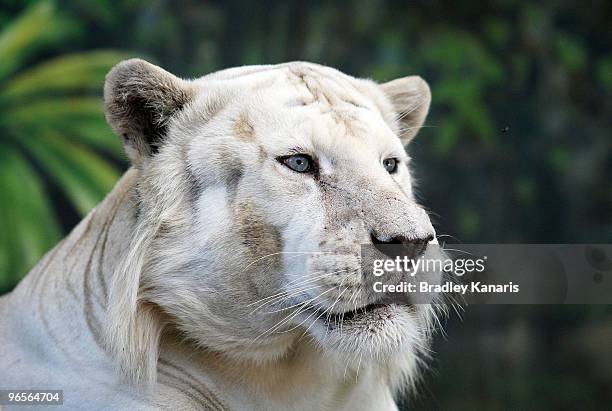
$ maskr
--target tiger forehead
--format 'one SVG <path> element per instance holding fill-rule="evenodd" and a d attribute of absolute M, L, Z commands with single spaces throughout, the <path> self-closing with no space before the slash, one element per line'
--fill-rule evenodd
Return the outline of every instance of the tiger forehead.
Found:
<path fill-rule="evenodd" d="M 241 138 L 247 140 L 252 140 L 255 136 L 255 131 L 254 126 L 252 122 L 249 117 L 248 113 L 246 111 L 242 111 L 234 121 L 234 131 L 237 136 Z"/>
<path fill-rule="evenodd" d="M 248 84 L 248 89 L 256 95 L 263 96 L 256 91 L 265 93 L 266 99 L 270 96 L 275 99 L 282 95 L 282 100 L 274 102 L 290 109 L 308 106 L 315 109 L 308 115 L 323 116 L 322 120 L 334 135 L 357 137 L 368 133 L 368 121 L 364 118 L 365 110 L 370 113 L 376 113 L 380 111 L 367 85 L 361 80 L 318 66 L 300 63 L 293 63 L 285 65 L 255 69 L 234 77 L 225 78 L 230 81 L 237 80 Z M 249 109 L 243 107 L 233 118 L 232 128 L 233 134 L 243 140 L 254 140 L 261 136 L 257 136 L 257 115 L 253 116 Z"/>
<path fill-rule="evenodd" d="M 332 122 L 331 126 L 334 130 L 334 134 L 339 134 L 345 136 L 357 137 L 366 133 L 368 128 L 362 120 L 360 109 L 369 110 L 368 104 L 359 102 L 365 99 L 364 94 L 348 79 L 342 76 L 313 69 L 298 66 L 289 68 L 289 78 L 291 83 L 303 93 L 300 102 L 304 105 L 316 105 L 319 109 L 319 113 L 330 118 Z"/>
<path fill-rule="evenodd" d="M 288 69 L 288 82 L 301 91 L 305 90 L 308 95 L 309 99 L 305 99 L 305 104 L 319 103 L 329 107 L 329 109 L 333 109 L 344 104 L 348 104 L 360 108 L 367 108 L 367 104 L 358 102 L 358 100 L 364 100 L 365 95 L 348 79 L 343 77 L 339 74 L 333 75 L 311 67 L 305 66 L 290 66 Z"/>
<path fill-rule="evenodd" d="M 371 97 L 368 88 L 363 84 L 359 83 L 363 80 L 356 79 L 337 71 L 328 68 L 306 63 L 297 63 L 293 62 L 274 66 L 267 66 L 249 69 L 245 69 L 242 73 L 217 73 L 222 79 L 231 81 L 235 80 L 247 82 L 249 91 L 260 91 L 268 89 L 292 88 L 299 93 L 297 99 L 292 99 L 287 105 L 292 106 L 296 105 L 296 101 L 301 105 L 316 103 L 322 104 L 332 108 L 339 105 L 348 104 L 356 107 L 369 109 L 375 103 L 371 101 Z"/>

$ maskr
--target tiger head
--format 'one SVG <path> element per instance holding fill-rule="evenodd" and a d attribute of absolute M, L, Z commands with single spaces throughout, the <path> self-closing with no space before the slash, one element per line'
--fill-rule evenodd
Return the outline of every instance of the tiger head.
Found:
<path fill-rule="evenodd" d="M 431 99 L 428 84 L 416 75 L 381 84 L 352 77 L 331 68 L 304 62 L 227 69 L 193 80 L 183 80 L 145 61 L 134 59 L 121 62 L 108 74 L 104 90 L 106 119 L 120 138 L 137 173 L 138 222 L 114 277 L 109 302 L 107 342 L 126 374 L 136 380 L 154 381 L 160 336 L 167 327 L 173 327 L 197 346 L 241 361 L 274 362 L 301 343 L 314 345 L 322 354 L 351 366 L 395 363 L 400 375 L 413 375 L 420 352 L 427 346 L 432 314 L 431 306 L 382 303 L 361 267 L 361 245 L 395 243 L 424 245 L 435 240 L 435 232 L 426 212 L 415 200 L 410 170 L 411 160 L 404 147 L 423 125 Z"/>

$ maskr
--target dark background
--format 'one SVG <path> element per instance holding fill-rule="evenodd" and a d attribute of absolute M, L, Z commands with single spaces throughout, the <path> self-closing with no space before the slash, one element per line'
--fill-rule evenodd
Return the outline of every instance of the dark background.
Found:
<path fill-rule="evenodd" d="M 452 2 L 430 1 L 265 2 L 127 1 L 84 0 L 31 2 L 0 0 L 0 211 L 0 293 L 9 291 L 36 261 L 66 233 L 108 192 L 126 165 L 118 142 L 103 121 L 100 99 L 104 75 L 113 64 L 128 56 L 141 56 L 181 76 L 195 77 L 230 66 L 308 60 L 332 66 L 353 75 L 383 81 L 416 73 L 425 78 L 432 88 L 433 102 L 426 126 L 408 149 L 414 161 L 420 199 L 432 211 L 438 232 L 463 243 L 612 243 L 612 34 L 612 3 L 605 1 L 531 3 L 505 0 Z M 474 306 L 448 318 L 446 338 L 439 334 L 431 367 L 410 407 L 464 410 L 527 409 L 606 409 L 612 402 L 612 309 L 608 306 L 541 306 Z M 612 281 L 612 272 L 599 272 L 603 281 Z"/>

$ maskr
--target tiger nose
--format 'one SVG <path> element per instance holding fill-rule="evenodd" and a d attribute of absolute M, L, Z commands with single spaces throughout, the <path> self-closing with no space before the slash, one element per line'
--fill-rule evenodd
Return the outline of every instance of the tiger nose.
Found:
<path fill-rule="evenodd" d="M 411 259 L 415 259 L 421 256 L 425 251 L 429 242 L 431 242 L 434 238 L 433 233 L 411 238 L 401 235 L 386 237 L 379 236 L 373 231 L 370 235 L 372 243 L 376 249 L 389 257 L 394 258 L 400 256 L 405 256 Z"/>

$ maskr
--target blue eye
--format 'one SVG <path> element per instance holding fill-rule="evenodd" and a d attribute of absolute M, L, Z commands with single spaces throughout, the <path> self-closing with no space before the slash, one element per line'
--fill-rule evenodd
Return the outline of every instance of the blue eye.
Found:
<path fill-rule="evenodd" d="M 383 160 L 383 165 L 386 171 L 390 173 L 391 174 L 396 172 L 397 168 L 397 163 L 398 163 L 397 159 L 393 158 L 388 158 Z"/>
<path fill-rule="evenodd" d="M 279 158 L 280 161 L 286 166 L 292 170 L 300 173 L 304 173 L 312 171 L 314 163 L 312 158 L 310 156 L 303 154 L 297 154 Z"/>

